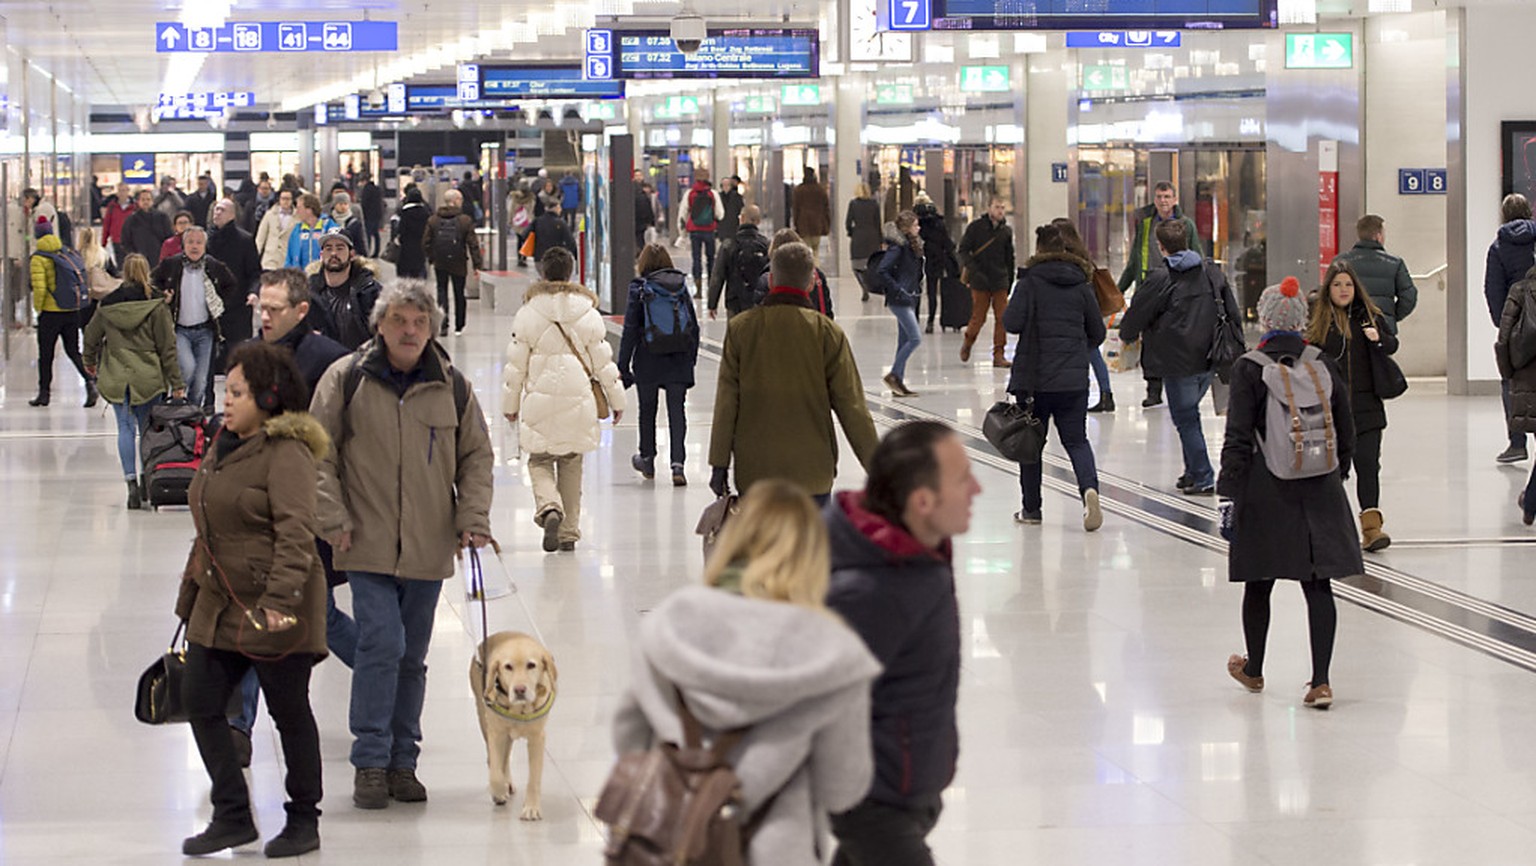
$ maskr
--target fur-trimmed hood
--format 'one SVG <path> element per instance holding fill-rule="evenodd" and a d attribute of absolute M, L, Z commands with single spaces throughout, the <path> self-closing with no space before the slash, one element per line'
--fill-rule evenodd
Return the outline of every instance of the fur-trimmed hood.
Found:
<path fill-rule="evenodd" d="M 1091 279 L 1094 272 L 1094 267 L 1092 263 L 1078 255 L 1068 252 L 1048 252 L 1034 254 L 1024 264 L 1025 269 L 1049 262 L 1066 262 L 1077 266 L 1082 269 L 1085 275 Z"/>
<path fill-rule="evenodd" d="M 565 281 L 549 281 L 539 280 L 530 285 L 524 296 L 524 304 L 536 297 L 544 295 L 574 294 L 588 298 L 594 307 L 598 306 L 599 298 L 593 291 L 581 284 Z"/>
<path fill-rule="evenodd" d="M 331 441 L 330 437 L 319 421 L 307 412 L 287 412 L 274 416 L 264 423 L 263 431 L 269 439 L 291 439 L 299 441 L 306 445 L 316 460 L 324 459 L 329 449 Z"/>

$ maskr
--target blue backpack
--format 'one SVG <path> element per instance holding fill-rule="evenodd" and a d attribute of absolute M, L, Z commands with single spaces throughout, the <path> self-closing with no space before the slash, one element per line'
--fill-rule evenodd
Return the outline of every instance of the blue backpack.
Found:
<path fill-rule="evenodd" d="M 90 303 L 88 279 L 82 256 L 75 250 L 65 248 L 53 253 L 39 252 L 34 254 L 51 260 L 55 270 L 55 286 L 53 294 L 55 304 L 63 311 L 84 309 Z"/>
<path fill-rule="evenodd" d="M 653 281 L 647 281 L 639 294 L 644 316 L 643 336 L 648 350 L 654 354 L 672 354 L 690 351 L 694 344 L 694 335 L 698 328 L 695 311 L 691 299 L 684 288 L 676 292 L 669 291 Z"/>

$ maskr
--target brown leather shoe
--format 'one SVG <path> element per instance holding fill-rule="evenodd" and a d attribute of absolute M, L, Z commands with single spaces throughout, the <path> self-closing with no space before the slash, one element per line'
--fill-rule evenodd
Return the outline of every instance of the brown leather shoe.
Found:
<path fill-rule="evenodd" d="M 1229 657 L 1227 665 L 1228 674 L 1252 694 L 1262 692 L 1264 685 L 1263 676 L 1255 677 L 1247 675 L 1244 670 L 1248 657 L 1234 654 Z"/>
<path fill-rule="evenodd" d="M 1334 700 L 1330 685 L 1326 684 L 1315 686 L 1309 685 L 1309 689 L 1304 697 L 1304 705 L 1311 708 L 1320 709 L 1328 709 Z"/>
<path fill-rule="evenodd" d="M 971 351 L 975 341 L 975 337 L 966 336 L 963 341 L 960 351 L 960 360 L 964 363 L 969 362 L 971 355 Z"/>
<path fill-rule="evenodd" d="M 996 368 L 1007 369 L 1013 366 L 1012 362 L 1007 360 L 1002 349 L 995 349 L 993 356 L 993 366 Z"/>

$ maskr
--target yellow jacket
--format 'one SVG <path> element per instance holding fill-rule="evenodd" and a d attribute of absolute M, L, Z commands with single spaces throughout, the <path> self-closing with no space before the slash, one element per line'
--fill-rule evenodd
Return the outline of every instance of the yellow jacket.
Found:
<path fill-rule="evenodd" d="M 62 242 L 58 236 L 50 234 L 45 236 L 37 241 L 37 252 L 30 257 L 29 266 L 34 308 L 38 312 L 66 312 L 57 304 L 55 296 L 56 283 L 55 262 L 41 253 L 58 253 L 62 248 Z"/>

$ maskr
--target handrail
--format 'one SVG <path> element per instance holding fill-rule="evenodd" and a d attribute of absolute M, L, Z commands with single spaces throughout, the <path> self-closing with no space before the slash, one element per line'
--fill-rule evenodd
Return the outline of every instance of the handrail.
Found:
<path fill-rule="evenodd" d="M 1426 273 L 1422 274 L 1410 274 L 1410 278 L 1415 281 L 1431 279 L 1447 271 L 1449 266 L 1448 262 L 1442 264 Z"/>

